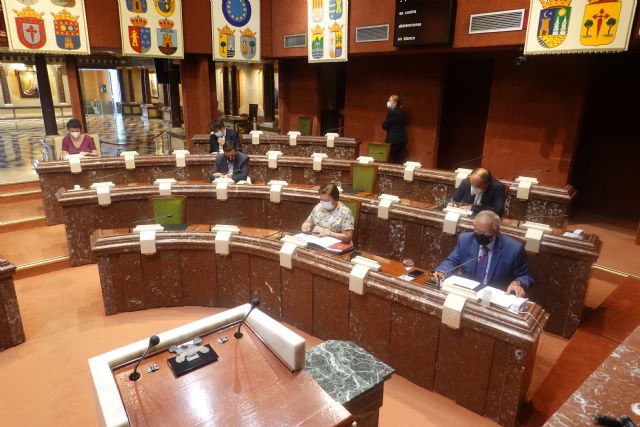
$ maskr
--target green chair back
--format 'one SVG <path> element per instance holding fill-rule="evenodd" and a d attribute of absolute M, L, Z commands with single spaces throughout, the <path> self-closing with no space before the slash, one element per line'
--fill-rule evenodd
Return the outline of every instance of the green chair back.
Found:
<path fill-rule="evenodd" d="M 341 201 L 345 206 L 349 208 L 351 212 L 354 219 L 353 242 L 354 246 L 357 246 L 357 232 L 359 228 L 359 222 L 360 202 L 356 201 L 344 200 L 341 199 Z"/>
<path fill-rule="evenodd" d="M 368 156 L 373 158 L 377 162 L 388 162 L 390 153 L 390 144 L 368 144 Z"/>
<path fill-rule="evenodd" d="M 185 223 L 184 212 L 184 204 L 185 202 L 184 197 L 152 197 L 153 216 L 157 219 L 153 223 L 162 224 L 181 224 Z M 168 215 L 172 217 L 164 217 Z"/>
<path fill-rule="evenodd" d="M 303 136 L 307 136 L 311 135 L 312 121 L 312 117 L 306 116 L 299 116 L 298 119 L 298 130 Z"/>
<path fill-rule="evenodd" d="M 364 192 L 375 193 L 375 182 L 377 175 L 377 166 L 364 164 L 354 163 L 352 166 L 352 189 L 357 192 Z"/>

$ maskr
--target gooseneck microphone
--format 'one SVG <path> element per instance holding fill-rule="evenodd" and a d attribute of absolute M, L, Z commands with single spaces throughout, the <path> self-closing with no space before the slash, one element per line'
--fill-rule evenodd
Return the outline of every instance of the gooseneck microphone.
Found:
<path fill-rule="evenodd" d="M 238 339 L 242 338 L 243 334 L 240 331 L 241 328 L 252 311 L 252 310 L 260 305 L 260 300 L 257 298 L 253 298 L 251 301 L 251 307 L 243 319 L 240 323 L 238 327 L 238 329 L 234 334 L 234 338 Z"/>
<path fill-rule="evenodd" d="M 442 272 L 445 276 L 450 272 L 456 270 L 456 269 L 473 262 L 481 259 L 489 255 L 487 250 L 486 252 L 479 256 L 449 269 Z"/>
<path fill-rule="evenodd" d="M 95 178 L 90 181 L 92 184 L 98 182 L 99 182 L 107 178 L 109 178 L 122 175 L 122 172 L 117 172 L 119 173 L 115 173 L 106 175 L 96 178 Z"/>
<path fill-rule="evenodd" d="M 452 166 L 455 167 L 470 163 L 474 161 L 483 159 L 484 156 L 481 156 L 477 157 L 456 163 Z"/>
<path fill-rule="evenodd" d="M 161 219 L 170 218 L 174 215 L 171 214 L 166 215 L 157 217 L 147 218 L 145 219 L 132 222 L 131 224 L 138 224 L 149 221 L 154 221 L 158 219 Z"/>
<path fill-rule="evenodd" d="M 138 368 L 142 361 L 146 356 L 152 347 L 156 346 L 160 341 L 159 337 L 156 335 L 154 335 L 150 337 L 148 346 L 142 356 L 137 363 L 135 367 L 133 372 L 129 375 L 129 379 L 132 381 L 136 381 L 140 379 L 141 375 L 137 371 Z"/>

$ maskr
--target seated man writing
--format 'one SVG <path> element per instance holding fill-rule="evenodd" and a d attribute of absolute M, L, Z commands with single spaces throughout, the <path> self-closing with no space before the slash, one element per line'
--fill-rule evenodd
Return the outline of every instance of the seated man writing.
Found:
<path fill-rule="evenodd" d="M 350 209 L 339 201 L 339 191 L 336 184 L 330 183 L 321 187 L 319 191 L 320 202 L 314 207 L 310 215 L 302 225 L 301 230 L 306 233 L 310 232 L 324 236 L 329 236 L 340 240 L 344 243 L 350 244 L 353 238 L 354 223 L 354 219 Z"/>
<path fill-rule="evenodd" d="M 489 285 L 524 298 L 525 292 L 533 283 L 533 278 L 529 275 L 527 257 L 523 244 L 499 232 L 500 222 L 498 215 L 491 211 L 486 210 L 478 213 L 474 221 L 474 232 L 461 233 L 458 238 L 457 245 L 448 257 L 437 267 L 432 275 L 438 283 L 451 274 L 459 266 L 462 276 L 479 282 L 484 285 Z"/>
<path fill-rule="evenodd" d="M 493 178 L 489 170 L 482 168 L 476 168 L 471 173 L 468 178 L 464 179 L 451 198 L 452 204 L 461 204 L 470 205 L 470 209 L 474 215 L 483 210 L 489 210 L 494 212 L 500 216 L 504 214 L 505 196 L 505 186 L 500 181 Z"/>
<path fill-rule="evenodd" d="M 218 154 L 213 168 L 211 174 L 211 180 L 221 177 L 232 179 L 235 182 L 247 180 L 249 172 L 249 156 L 243 153 L 237 152 L 237 151 L 232 141 L 228 141 L 223 144 L 223 153 Z"/>

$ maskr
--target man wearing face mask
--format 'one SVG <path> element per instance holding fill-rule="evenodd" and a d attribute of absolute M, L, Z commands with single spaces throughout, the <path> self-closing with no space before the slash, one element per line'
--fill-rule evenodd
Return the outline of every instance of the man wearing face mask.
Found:
<path fill-rule="evenodd" d="M 226 128 L 222 120 L 214 120 L 210 126 L 210 153 L 222 153 L 222 147 L 225 142 L 231 141 L 237 151 L 243 151 L 239 136 L 234 130 Z"/>
<path fill-rule="evenodd" d="M 321 187 L 319 191 L 320 202 L 314 208 L 309 216 L 302 225 L 301 230 L 306 233 L 310 232 L 324 236 L 329 236 L 340 240 L 344 243 L 350 244 L 353 238 L 354 223 L 354 219 L 350 209 L 339 201 L 339 191 L 336 184 L 330 183 Z"/>
<path fill-rule="evenodd" d="M 494 212 L 500 216 L 504 214 L 505 196 L 505 186 L 500 181 L 493 178 L 489 170 L 482 168 L 476 168 L 471 173 L 468 178 L 464 179 L 451 198 L 452 204 L 461 204 L 470 205 L 470 210 L 475 214 L 484 210 L 489 210 Z"/>
<path fill-rule="evenodd" d="M 249 169 L 249 156 L 243 153 L 238 152 L 231 141 L 228 141 L 223 144 L 223 153 L 218 153 L 211 175 L 212 180 L 216 178 L 223 177 L 230 178 L 235 182 L 247 180 Z"/>
<path fill-rule="evenodd" d="M 62 146 L 60 158 L 64 159 L 70 154 L 80 154 L 93 156 L 97 156 L 97 149 L 94 141 L 91 136 L 82 133 L 82 123 L 77 119 L 72 119 L 67 122 L 67 127 L 69 134 L 62 139 Z"/>
<path fill-rule="evenodd" d="M 529 275 L 527 257 L 523 244 L 499 232 L 500 224 L 500 218 L 494 212 L 486 210 L 478 213 L 474 220 L 474 232 L 461 233 L 458 238 L 457 245 L 448 257 L 437 267 L 432 275 L 437 282 L 441 282 L 444 278 L 454 273 L 458 266 L 460 271 L 459 275 L 479 282 L 484 285 L 492 286 L 521 297 L 525 296 L 526 291 L 533 283 L 533 278 Z"/>
<path fill-rule="evenodd" d="M 387 103 L 387 115 L 382 125 L 387 134 L 384 142 L 391 144 L 390 151 L 390 162 L 398 164 L 402 163 L 407 142 L 407 138 L 405 128 L 405 116 L 400 99 L 397 95 L 391 95 Z"/>

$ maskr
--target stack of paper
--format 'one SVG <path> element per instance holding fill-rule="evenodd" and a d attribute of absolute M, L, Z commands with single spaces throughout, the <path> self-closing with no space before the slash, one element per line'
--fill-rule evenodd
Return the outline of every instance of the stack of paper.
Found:
<path fill-rule="evenodd" d="M 338 239 L 327 236 L 322 237 L 311 234 L 300 233 L 293 236 L 299 238 L 305 241 L 311 247 L 316 247 L 335 253 L 340 253 L 347 252 L 353 246 L 344 244 Z"/>
<path fill-rule="evenodd" d="M 502 290 L 488 286 L 480 290 L 477 294 L 480 299 L 482 296 L 481 294 L 487 289 L 491 291 L 491 295 L 490 300 L 491 304 L 507 309 L 516 311 L 520 311 L 521 307 L 527 300 L 527 298 L 518 297 L 513 294 L 508 294 Z"/>
<path fill-rule="evenodd" d="M 460 276 L 452 275 L 444 280 L 442 284 L 443 287 L 449 285 L 455 285 L 463 287 L 469 289 L 474 289 L 480 285 L 480 282 L 465 278 Z"/>

